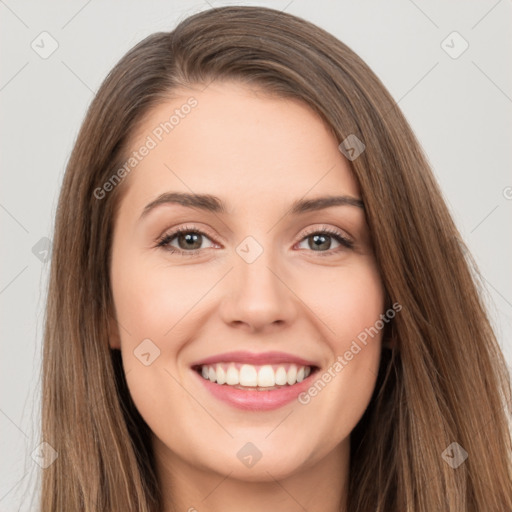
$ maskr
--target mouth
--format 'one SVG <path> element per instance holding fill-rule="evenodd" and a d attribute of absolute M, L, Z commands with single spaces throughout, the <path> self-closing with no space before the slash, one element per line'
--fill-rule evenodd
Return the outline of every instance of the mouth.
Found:
<path fill-rule="evenodd" d="M 282 407 L 296 400 L 300 393 L 304 392 L 310 385 L 312 377 L 321 368 L 318 363 L 290 354 L 278 352 L 254 353 L 243 351 L 236 351 L 208 357 L 192 364 L 191 368 L 202 386 L 213 397 L 230 406 L 247 411 L 268 411 Z"/>
<path fill-rule="evenodd" d="M 227 361 L 211 364 L 194 365 L 192 369 L 196 371 L 203 379 L 221 386 L 228 386 L 235 389 L 249 391 L 269 391 L 292 387 L 308 378 L 311 374 L 316 372 L 319 368 L 313 365 L 302 365 L 293 363 L 271 364 L 256 365 L 231 361 Z"/>

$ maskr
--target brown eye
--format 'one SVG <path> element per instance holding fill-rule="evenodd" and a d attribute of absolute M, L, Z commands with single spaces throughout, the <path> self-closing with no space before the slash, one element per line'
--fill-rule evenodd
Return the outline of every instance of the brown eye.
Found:
<path fill-rule="evenodd" d="M 328 229 L 324 229 L 322 230 L 314 231 L 307 233 L 300 243 L 307 241 L 307 249 L 320 253 L 334 253 L 344 249 L 353 249 L 353 242 L 347 238 L 340 232 Z M 332 248 L 333 242 L 332 244 L 333 238 L 340 246 Z"/>
<path fill-rule="evenodd" d="M 173 252 L 190 255 L 194 255 L 201 251 L 201 246 L 205 240 L 210 240 L 210 238 L 204 233 L 198 230 L 185 227 L 177 229 L 170 233 L 164 235 L 159 241 L 157 246 L 174 253 Z M 174 242 L 178 245 L 173 245 Z"/>
<path fill-rule="evenodd" d="M 194 250 L 200 248 L 202 243 L 202 235 L 198 233 L 194 232 L 179 234 L 175 236 L 178 243 L 179 249 L 190 250 L 188 249 Z"/>

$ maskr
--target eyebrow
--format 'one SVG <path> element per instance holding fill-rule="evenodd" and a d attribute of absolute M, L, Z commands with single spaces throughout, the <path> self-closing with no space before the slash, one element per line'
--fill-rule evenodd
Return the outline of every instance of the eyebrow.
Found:
<path fill-rule="evenodd" d="M 208 194 L 193 194 L 177 192 L 169 192 L 162 194 L 145 206 L 141 215 L 141 219 L 149 214 L 149 212 L 162 205 L 167 204 L 176 204 L 213 213 L 227 214 L 227 210 L 225 205 L 219 197 Z M 343 196 L 325 196 L 307 200 L 301 199 L 293 202 L 290 209 L 291 214 L 296 215 L 312 211 L 320 210 L 336 206 L 352 206 L 360 208 L 364 210 L 364 204 L 362 200 L 351 196 L 341 195 Z"/>

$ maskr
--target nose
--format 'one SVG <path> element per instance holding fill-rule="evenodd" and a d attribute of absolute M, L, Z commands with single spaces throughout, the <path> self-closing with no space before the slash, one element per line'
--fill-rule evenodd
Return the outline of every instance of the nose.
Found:
<path fill-rule="evenodd" d="M 284 265 L 278 261 L 271 250 L 266 250 L 254 261 L 249 263 L 236 255 L 234 267 L 230 273 L 225 286 L 225 298 L 222 304 L 221 313 L 224 321 L 229 325 L 243 328 L 249 332 L 268 332 L 292 323 L 297 314 L 299 301 L 292 288 L 290 275 L 283 269 Z"/>

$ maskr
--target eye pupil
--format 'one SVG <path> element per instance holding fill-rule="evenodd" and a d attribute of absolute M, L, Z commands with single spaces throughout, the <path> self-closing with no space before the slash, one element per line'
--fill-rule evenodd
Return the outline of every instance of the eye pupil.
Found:
<path fill-rule="evenodd" d="M 188 234 L 183 234 L 178 237 L 180 248 L 187 249 L 193 249 L 200 248 L 201 244 L 201 235 L 196 233 L 186 233 Z M 180 244 L 183 239 L 185 240 L 185 244 Z M 197 246 L 197 247 L 192 245 L 196 242 Z"/>
<path fill-rule="evenodd" d="M 325 235 L 317 234 L 312 237 L 314 242 L 313 249 L 317 250 L 318 248 L 325 249 L 329 249 L 331 244 L 330 245 L 330 237 Z M 328 242 L 325 242 L 325 240 L 329 240 Z"/>

